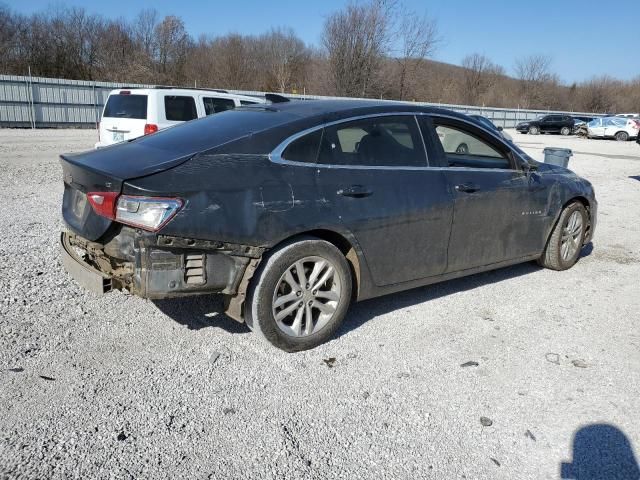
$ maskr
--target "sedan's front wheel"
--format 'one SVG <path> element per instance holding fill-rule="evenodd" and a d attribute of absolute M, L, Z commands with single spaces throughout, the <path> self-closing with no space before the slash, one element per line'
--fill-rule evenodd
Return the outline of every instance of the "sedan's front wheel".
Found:
<path fill-rule="evenodd" d="M 562 212 L 559 219 L 550 236 L 543 254 L 538 261 L 541 266 L 555 270 L 565 270 L 570 268 L 576 263 L 583 245 L 587 230 L 588 218 L 586 210 L 584 206 L 581 202 L 575 201 L 567 206 Z"/>
<path fill-rule="evenodd" d="M 251 329 L 280 349 L 291 352 L 313 348 L 331 338 L 343 320 L 351 300 L 352 282 L 350 268 L 343 254 L 334 245 L 319 239 L 306 237 L 298 241 L 287 244 L 267 256 L 252 279 L 245 303 L 245 320 Z"/>

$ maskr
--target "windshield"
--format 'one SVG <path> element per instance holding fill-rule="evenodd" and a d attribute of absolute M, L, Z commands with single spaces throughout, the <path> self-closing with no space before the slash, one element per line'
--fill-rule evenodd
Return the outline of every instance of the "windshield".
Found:
<path fill-rule="evenodd" d="M 110 95 L 104 110 L 103 117 L 116 118 L 147 119 L 147 95 L 115 94 L 117 95 Z"/>

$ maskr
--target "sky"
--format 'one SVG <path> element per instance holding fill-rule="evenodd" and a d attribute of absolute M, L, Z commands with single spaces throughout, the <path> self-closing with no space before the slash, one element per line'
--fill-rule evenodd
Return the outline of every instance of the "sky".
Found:
<path fill-rule="evenodd" d="M 593 0 L 555 1 L 550 0 L 522 1 L 473 0 L 463 1 L 404 0 L 404 4 L 421 15 L 425 13 L 436 19 L 443 40 L 433 56 L 435 60 L 459 65 L 466 54 L 481 53 L 505 68 L 508 74 L 513 75 L 516 58 L 532 54 L 549 55 L 552 59 L 552 70 L 567 84 L 606 74 L 625 80 L 640 76 L 640 2 L 636 0 L 617 0 L 611 3 Z M 349 0 L 236 0 L 230 1 L 156 0 L 151 2 L 124 0 L 70 0 L 53 2 L 49 0 L 0 0 L 15 11 L 27 14 L 43 10 L 52 5 L 81 6 L 94 13 L 109 17 L 133 18 L 141 8 L 155 8 L 161 16 L 172 14 L 182 17 L 190 34 L 196 39 L 200 34 L 220 35 L 232 32 L 246 34 L 260 34 L 273 27 L 284 26 L 293 28 L 297 35 L 309 44 L 319 45 L 323 24 L 329 14 L 345 6 Z"/>

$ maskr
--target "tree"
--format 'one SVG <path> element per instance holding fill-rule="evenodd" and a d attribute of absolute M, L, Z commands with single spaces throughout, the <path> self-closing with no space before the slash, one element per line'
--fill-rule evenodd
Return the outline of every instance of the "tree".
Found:
<path fill-rule="evenodd" d="M 189 37 L 185 29 L 184 22 L 179 18 L 170 14 L 164 18 L 156 27 L 154 31 L 155 59 L 160 77 L 163 82 L 177 81 L 178 83 L 183 81 L 184 68 L 186 61 L 187 52 L 191 42 Z"/>
<path fill-rule="evenodd" d="M 327 18 L 322 36 L 322 43 L 328 55 L 328 63 L 333 89 L 337 95 L 366 97 L 375 87 L 374 82 L 381 67 L 382 61 L 389 49 L 390 19 L 391 15 L 389 4 L 381 0 L 372 0 L 365 4 L 349 4 L 345 10 L 334 13 Z"/>
<path fill-rule="evenodd" d="M 516 72 L 521 84 L 521 89 L 522 103 L 525 109 L 535 106 L 542 107 L 542 86 L 551 79 L 550 67 L 551 63 L 551 58 L 544 55 L 537 54 L 524 57 L 516 60 Z"/>
<path fill-rule="evenodd" d="M 499 66 L 495 64 L 486 56 L 478 53 L 474 53 L 465 57 L 462 62 L 463 69 L 463 78 L 462 85 L 464 102 L 470 105 L 476 105 L 480 103 L 480 100 L 495 83 L 499 76 L 503 74 L 503 69 Z"/>
<path fill-rule="evenodd" d="M 401 15 L 397 36 L 400 40 L 400 49 L 399 54 L 395 59 L 397 64 L 398 74 L 398 95 L 400 100 L 405 99 L 409 88 L 408 84 L 417 80 L 416 74 L 422 65 L 424 60 L 433 54 L 436 47 L 440 40 L 436 21 L 430 18 L 426 14 L 423 16 L 418 16 L 415 12 L 407 11 Z"/>
<path fill-rule="evenodd" d="M 261 36 L 257 39 L 258 48 L 260 52 L 259 57 L 268 77 L 267 84 L 269 90 L 276 90 L 282 93 L 303 82 L 306 76 L 306 65 L 310 57 L 309 52 L 303 41 L 296 36 L 293 30 L 289 29 L 273 29 L 268 33 Z"/>

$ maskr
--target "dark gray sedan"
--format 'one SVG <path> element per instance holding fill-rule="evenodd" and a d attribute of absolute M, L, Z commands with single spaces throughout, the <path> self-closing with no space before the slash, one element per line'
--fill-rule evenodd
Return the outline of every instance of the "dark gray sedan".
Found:
<path fill-rule="evenodd" d="M 61 156 L 64 178 L 63 216 L 68 228 L 61 236 L 64 265 L 80 284 L 98 293 L 120 288 L 150 299 L 217 293 L 226 296 L 226 314 L 250 327 L 278 347 L 291 352 L 311 348 L 332 337 L 352 302 L 531 260 L 558 271 L 572 267 L 595 230 L 597 204 L 592 185 L 569 170 L 536 162 L 494 130 L 448 110 L 384 102 L 346 101 L 304 101 L 238 108 L 102 150 Z"/>

